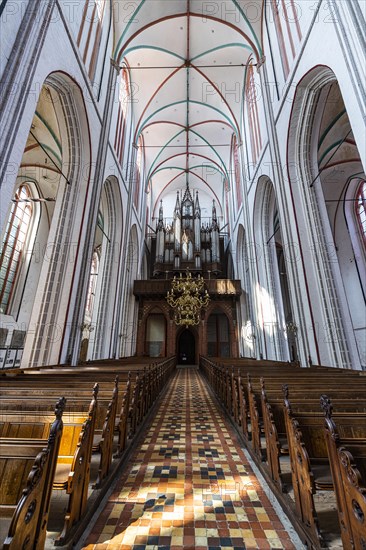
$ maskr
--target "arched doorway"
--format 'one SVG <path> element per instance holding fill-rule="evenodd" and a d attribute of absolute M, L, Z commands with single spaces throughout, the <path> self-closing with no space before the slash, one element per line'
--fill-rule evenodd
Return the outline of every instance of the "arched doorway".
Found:
<path fill-rule="evenodd" d="M 177 364 L 183 364 L 192 365 L 196 364 L 196 346 L 195 337 L 193 333 L 188 329 L 184 329 L 177 337 Z"/>

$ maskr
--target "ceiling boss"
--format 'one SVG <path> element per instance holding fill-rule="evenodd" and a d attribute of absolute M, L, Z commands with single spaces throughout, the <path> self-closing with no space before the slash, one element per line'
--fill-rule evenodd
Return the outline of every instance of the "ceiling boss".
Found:
<path fill-rule="evenodd" d="M 172 289 L 168 291 L 166 299 L 168 303 L 174 310 L 174 320 L 177 325 L 190 326 L 199 324 L 201 315 L 201 310 L 209 304 L 210 299 L 203 279 L 199 274 L 197 278 L 193 278 L 191 274 L 187 268 L 187 274 L 183 278 L 181 272 L 179 278 L 175 276 L 172 281 Z"/>

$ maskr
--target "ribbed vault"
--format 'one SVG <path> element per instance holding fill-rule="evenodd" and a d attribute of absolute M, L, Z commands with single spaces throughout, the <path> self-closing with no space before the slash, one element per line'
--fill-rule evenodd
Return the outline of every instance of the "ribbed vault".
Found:
<path fill-rule="evenodd" d="M 217 3 L 200 0 L 142 0 L 136 4 L 121 0 L 114 2 L 115 36 L 114 61 L 128 68 L 132 92 L 132 106 L 135 125 L 133 140 L 136 145 L 143 135 L 147 171 L 145 186 L 150 185 L 154 204 L 158 204 L 159 199 L 183 187 L 188 179 L 192 188 L 197 189 L 216 199 L 222 211 L 225 180 L 229 180 L 231 143 L 234 134 L 238 144 L 242 142 L 241 127 L 246 66 L 250 63 L 254 65 L 262 58 L 262 20 L 263 0 L 228 0 Z"/>

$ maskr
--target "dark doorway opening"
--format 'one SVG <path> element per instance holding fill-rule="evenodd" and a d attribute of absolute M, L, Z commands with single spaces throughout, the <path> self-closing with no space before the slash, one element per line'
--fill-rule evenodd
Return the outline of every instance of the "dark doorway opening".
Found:
<path fill-rule="evenodd" d="M 185 364 L 189 365 L 193 365 L 196 363 L 195 340 L 193 333 L 189 329 L 184 329 L 178 338 L 177 347 L 178 356 L 177 357 L 177 364 L 183 365 Z"/>

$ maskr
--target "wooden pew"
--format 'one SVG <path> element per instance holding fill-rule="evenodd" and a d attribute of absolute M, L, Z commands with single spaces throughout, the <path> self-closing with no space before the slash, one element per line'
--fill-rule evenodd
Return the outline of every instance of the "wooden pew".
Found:
<path fill-rule="evenodd" d="M 44 441 L 49 435 L 52 419 L 48 411 L 39 412 L 35 415 L 34 411 L 14 411 L 1 414 L 0 429 L 0 441 L 14 441 L 19 444 L 20 440 L 29 443 L 30 442 Z M 95 486 L 99 488 L 107 475 L 112 461 L 116 413 L 116 394 L 114 394 L 109 404 L 106 414 L 102 431 L 99 434 L 94 432 L 93 447 L 93 453 L 99 453 L 100 457 L 98 473 L 98 477 Z M 63 420 L 63 436 L 60 446 L 60 455 L 68 455 L 73 454 L 87 413 L 74 411 L 73 413 L 64 413 Z M 33 422 L 29 419 L 33 412 Z"/>
<path fill-rule="evenodd" d="M 341 439 L 350 445 L 350 452 L 360 453 L 359 438 L 354 438 L 359 435 L 360 423 L 366 427 L 366 376 L 359 372 L 323 367 L 314 367 L 302 369 L 297 365 L 269 363 L 262 364 L 258 361 L 228 360 L 220 365 L 206 358 L 201 358 L 200 367 L 218 398 L 242 432 L 254 459 L 267 480 L 273 482 L 272 487 L 290 515 L 294 513 L 294 503 L 290 495 L 283 494 L 283 488 L 290 489 L 291 484 L 285 483 L 279 463 L 274 469 L 271 465 L 271 455 L 277 460 L 290 450 L 287 443 L 282 386 L 286 383 L 291 384 L 291 403 L 293 415 L 297 422 L 305 422 L 302 452 L 306 451 L 305 444 L 309 444 L 309 459 L 310 469 L 302 478 L 305 484 L 299 488 L 298 477 L 291 473 L 294 484 L 295 505 L 298 509 L 294 522 L 302 539 L 308 547 L 318 548 L 323 542 L 320 532 L 313 499 L 313 493 L 306 490 L 306 479 L 310 477 L 313 483 L 313 490 L 333 488 L 324 437 L 322 434 L 324 417 L 319 410 L 319 397 L 324 390 L 334 392 L 337 410 L 336 417 L 340 422 Z M 272 430 L 274 454 L 266 434 L 268 424 Z M 320 469 L 325 470 L 328 464 L 327 479 L 319 477 Z M 256 409 L 250 412 L 249 396 Z M 301 453 L 294 453 L 295 458 L 301 457 L 301 462 L 305 463 Z M 314 447 L 318 447 L 317 452 L 310 446 L 314 438 Z M 272 474 L 272 471 L 277 471 L 277 481 Z M 283 415 L 281 421 L 277 424 L 279 414 Z M 266 442 L 263 448 L 263 434 Z M 249 383 L 245 383 L 249 373 Z M 303 432 L 299 428 L 299 437 Z M 268 470 L 267 465 L 263 460 L 268 460 Z M 359 504 L 358 511 L 363 510 Z M 296 464 L 293 459 L 291 465 Z"/>
<path fill-rule="evenodd" d="M 116 428 L 118 433 L 118 437 L 117 450 L 114 458 L 119 458 L 122 454 L 126 447 L 127 442 L 128 430 L 128 421 L 130 406 L 132 390 L 131 379 L 129 378 L 127 382 L 126 388 L 123 399 L 120 411 L 119 418 L 116 422 Z"/>
<path fill-rule="evenodd" d="M 360 397 L 364 398 L 366 394 L 366 384 L 352 380 L 347 383 L 343 382 L 340 390 L 337 381 L 330 382 L 328 378 L 317 377 L 316 381 L 309 379 L 309 376 L 301 377 L 296 373 L 295 377 L 290 374 L 283 378 L 278 379 L 276 375 L 268 377 L 270 387 L 266 394 L 275 395 L 278 399 L 282 390 L 283 380 L 287 380 L 291 387 L 295 395 L 294 401 L 305 400 L 309 402 L 309 405 L 304 403 L 304 407 L 313 406 L 314 410 L 318 410 L 318 406 L 320 394 L 326 389 L 331 387 L 332 382 L 337 390 L 337 394 L 345 400 L 356 399 L 358 391 Z M 249 403 L 243 412 L 243 417 L 247 417 L 247 409 L 249 411 L 250 425 L 250 436 L 253 449 L 259 460 L 266 460 L 266 454 L 261 442 L 261 436 L 265 435 L 266 419 L 263 415 L 269 411 L 263 405 L 263 377 L 260 379 L 254 379 L 248 373 L 247 397 L 242 396 L 242 404 Z M 249 432 L 247 427 L 247 433 L 243 433 L 249 441 Z M 284 435 L 284 430 L 281 430 L 281 435 Z M 314 400 L 311 406 L 309 401 Z M 285 447 L 280 447 L 284 451 Z"/>
<path fill-rule="evenodd" d="M 280 392 L 282 384 L 290 381 L 296 383 L 297 379 L 313 380 L 314 368 L 301 369 L 298 365 L 268 361 L 262 363 L 255 360 L 242 359 L 238 360 L 228 359 L 224 363 L 216 364 L 210 359 L 200 357 L 200 367 L 219 399 L 230 414 L 242 429 L 244 437 L 249 441 L 251 437 L 248 422 L 250 415 L 248 388 L 245 380 L 249 374 L 254 379 L 254 375 L 267 377 L 271 380 L 274 378 L 278 380 L 278 385 Z M 366 389 L 366 378 L 360 378 L 360 373 L 342 369 L 335 369 L 332 373 L 332 380 L 336 378 L 342 380 L 341 387 L 354 387 L 355 380 Z M 313 387 L 317 389 L 320 378 L 326 385 L 329 381 L 329 368 L 316 367 L 317 380 L 313 382 Z M 260 397 L 260 389 L 259 387 L 258 396 L 255 400 L 259 407 Z M 258 410 L 260 416 L 262 411 Z"/>
<path fill-rule="evenodd" d="M 0 466 L 1 470 L 0 477 L 1 489 L 0 494 L 1 498 L 0 503 L 0 511 L 2 517 L 11 517 L 14 513 L 16 506 L 19 501 L 32 467 L 37 456 L 45 447 L 47 443 L 47 439 L 42 439 L 27 440 L 22 438 L 16 439 L 6 438 L 0 438 Z"/>
<path fill-rule="evenodd" d="M 1 495 L 6 497 L 6 501 L 18 496 L 19 486 L 23 481 L 25 475 L 19 475 L 20 471 L 27 471 L 29 467 L 29 460 L 33 460 L 33 462 L 20 497 L 16 505 L 8 533 L 3 546 L 4 550 L 17 550 L 21 548 L 43 548 L 45 543 L 47 525 L 53 481 L 55 473 L 57 457 L 63 429 L 62 415 L 65 407 L 66 400 L 62 397 L 56 405 L 55 412 L 56 418 L 52 425 L 48 440 L 28 443 L 20 439 L 18 446 L 14 441 L 2 442 L 0 449 L 1 456 L 0 460 L 2 473 L 1 479 L 2 489 Z M 36 459 L 32 458 L 37 451 Z M 44 447 L 38 453 L 40 446 Z M 10 470 L 8 467 L 11 459 Z"/>
<path fill-rule="evenodd" d="M 284 388 L 284 399 L 286 411 L 285 417 L 291 464 L 292 483 L 295 497 L 295 504 L 297 514 L 307 532 L 309 538 L 315 546 L 321 546 L 323 542 L 313 496 L 317 490 L 334 490 L 324 432 L 324 414 L 312 412 L 292 412 L 288 388 Z M 342 412 L 336 412 L 333 416 L 337 423 L 339 433 L 348 439 L 366 438 L 366 413 Z"/>
<path fill-rule="evenodd" d="M 97 436 L 94 436 L 93 447 L 93 452 L 99 452 L 101 456 L 100 457 L 98 477 L 94 487 L 99 488 L 107 476 L 109 472 L 112 461 L 114 436 L 118 401 L 118 384 L 119 378 L 117 374 L 115 381 L 115 385 L 113 391 L 111 400 L 108 407 L 103 427 L 101 437 Z"/>
<path fill-rule="evenodd" d="M 285 422 L 283 395 L 279 396 L 277 392 L 267 392 L 264 379 L 261 377 L 261 400 L 263 420 L 264 432 L 266 440 L 266 460 L 268 464 L 271 478 L 280 490 L 286 492 L 288 489 L 288 483 L 284 478 L 281 468 L 281 457 L 288 455 L 288 446 Z M 353 391 L 347 397 L 339 398 L 335 398 L 336 407 L 338 411 L 366 412 L 366 399 L 362 391 L 358 394 Z M 301 389 L 301 394 L 292 393 L 291 405 L 293 410 L 314 411 L 318 411 L 319 405 L 319 399 L 313 395 L 306 395 L 305 389 Z"/>
<path fill-rule="evenodd" d="M 88 492 L 91 456 L 97 412 L 97 406 L 98 384 L 93 387 L 93 397 L 91 403 L 89 398 L 89 410 L 87 414 L 77 413 L 71 416 L 67 415 L 62 438 L 59 444 L 56 459 L 56 468 L 54 476 L 53 489 L 58 490 L 65 490 L 69 496 L 68 507 L 63 530 L 55 544 L 63 544 L 67 537 L 71 528 L 79 521 L 85 509 Z M 13 414 L 13 418 L 8 415 L 4 424 L 8 427 L 8 432 L 13 438 L 19 433 L 28 435 L 28 439 L 18 438 L 19 445 L 33 446 L 38 440 L 32 440 L 29 432 L 30 422 L 23 423 L 24 418 L 23 414 L 17 416 Z M 107 460 L 111 459 L 110 450 L 110 436 L 109 432 L 111 417 L 105 423 L 105 429 L 96 446 L 101 445 L 101 449 L 107 451 L 101 455 L 97 483 L 101 484 L 109 467 Z M 44 434 L 50 426 L 50 416 L 46 413 L 38 416 L 37 426 L 42 426 Z M 115 409 L 115 399 L 111 407 L 111 411 L 114 415 L 113 422 L 114 427 Z M 17 441 L 17 439 L 2 439 L 1 442 L 8 441 Z"/>
<path fill-rule="evenodd" d="M 343 546 L 344 550 L 363 550 L 366 546 L 366 438 L 347 438 L 340 435 L 333 417 L 333 406 L 331 401 L 326 395 L 322 395 L 320 402 L 325 415 L 324 431 L 334 488 L 337 501 L 337 507 Z"/>
<path fill-rule="evenodd" d="M 87 502 L 90 472 L 90 465 L 94 433 L 97 411 L 97 399 L 99 387 L 96 383 L 93 389 L 93 397 L 89 408 L 87 420 L 83 424 L 75 452 L 72 456 L 60 456 L 57 464 L 53 486 L 54 490 L 65 490 L 69 496 L 68 505 L 65 518 L 64 527 L 61 533 L 54 543 L 61 546 L 67 539 L 70 530 L 81 518 L 85 511 Z"/>
<path fill-rule="evenodd" d="M 88 457 L 93 449 L 101 451 L 101 459 L 96 486 L 101 486 L 106 479 L 111 480 L 110 469 L 113 447 L 114 425 L 118 430 L 118 443 L 116 456 L 120 457 L 127 444 L 128 433 L 132 437 L 175 368 L 175 359 L 169 358 L 151 366 L 136 362 L 131 376 L 129 365 L 123 366 L 122 372 L 118 369 L 120 380 L 116 380 L 116 371 L 114 367 L 106 366 L 101 374 L 90 365 L 87 373 L 77 373 L 72 369 L 67 369 L 60 373 L 59 368 L 51 369 L 41 369 L 31 373 L 18 373 L 15 378 L 3 377 L 5 389 L 0 399 L 1 415 L 3 422 L 0 427 L 8 435 L 12 435 L 20 441 L 19 437 L 25 433 L 31 436 L 34 445 L 41 442 L 33 438 L 46 435 L 49 424 L 49 396 L 58 393 L 60 387 L 65 387 L 69 398 L 68 407 L 69 411 L 68 418 L 72 419 L 72 415 L 85 418 L 85 410 L 88 402 L 87 393 L 92 377 L 99 381 L 102 388 L 101 392 L 96 391 L 87 413 L 88 417 L 83 427 L 79 424 L 78 428 L 80 433 L 76 452 L 72 454 L 72 442 L 66 450 L 68 441 L 63 442 L 53 488 L 65 491 L 69 496 L 64 528 L 55 545 L 65 544 L 74 532 L 74 527 L 85 514 L 87 493 L 90 473 L 90 461 Z M 99 441 L 92 436 L 98 421 L 101 428 L 101 436 Z M 139 382 L 132 408 L 132 392 L 136 387 L 135 378 L 139 374 Z M 98 410 L 104 408 L 103 423 L 98 418 Z M 107 402 L 107 397 L 113 385 L 113 398 Z M 29 420 L 33 417 L 37 423 L 35 428 Z M 126 392 L 120 391 L 121 379 Z M 85 471 L 81 472 L 80 465 L 86 465 Z M 116 421 L 117 403 L 120 410 Z M 19 411 L 19 405 L 23 405 L 23 409 Z M 30 412 L 29 418 L 24 417 Z M 69 437 L 74 440 L 75 436 Z"/>

